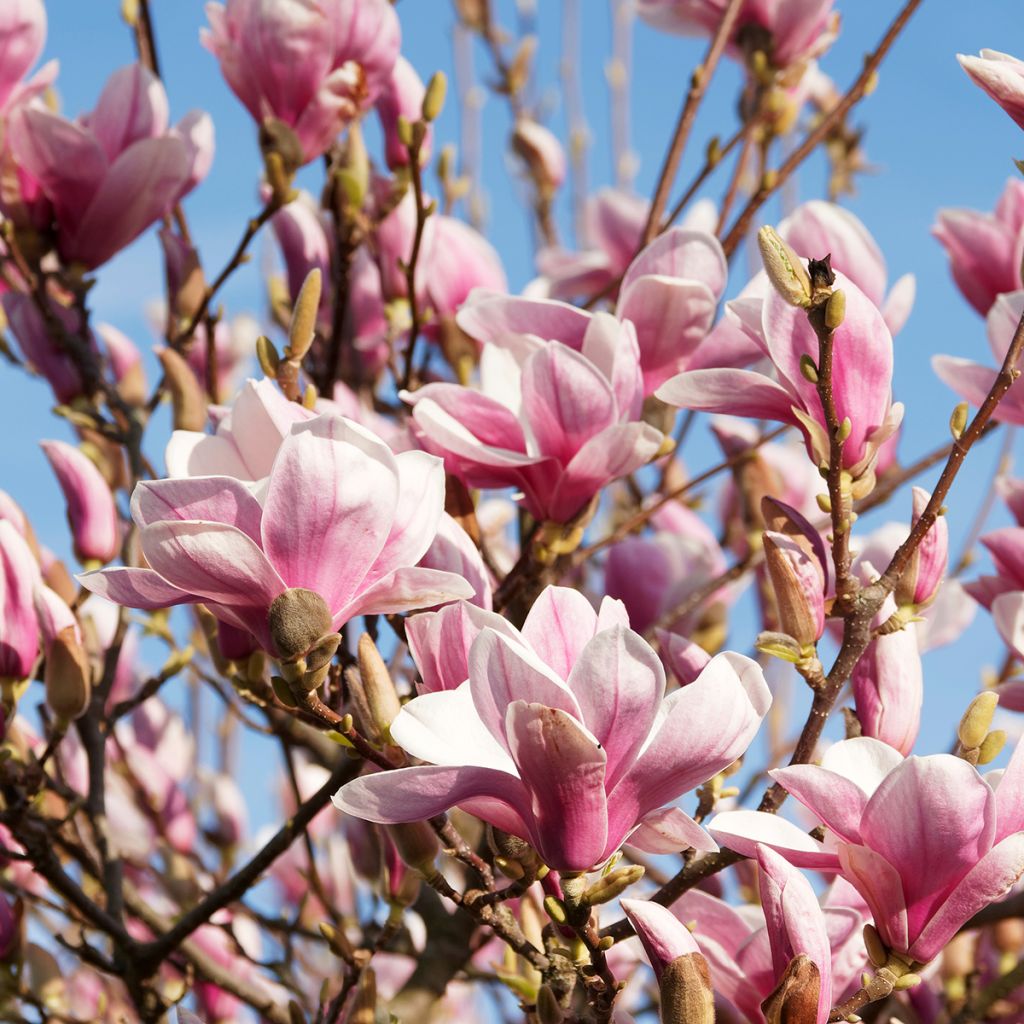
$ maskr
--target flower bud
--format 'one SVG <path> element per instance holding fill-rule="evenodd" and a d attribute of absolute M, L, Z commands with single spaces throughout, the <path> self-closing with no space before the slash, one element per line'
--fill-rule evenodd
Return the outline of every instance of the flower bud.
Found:
<path fill-rule="evenodd" d="M 376 1024 L 377 1014 L 377 995 L 375 975 L 373 968 L 368 966 L 360 974 L 354 998 L 349 1006 L 349 1012 L 345 1019 L 346 1024 Z"/>
<path fill-rule="evenodd" d="M 702 957 L 699 948 L 690 931 L 671 911 L 659 904 L 644 900 L 622 899 L 621 905 L 629 921 L 639 937 L 660 984 L 667 968 L 681 958 L 692 956 Z"/>
<path fill-rule="evenodd" d="M 846 298 L 843 290 L 835 290 L 827 300 L 825 308 L 825 325 L 831 331 L 835 331 L 844 321 L 846 309 Z"/>
<path fill-rule="evenodd" d="M 821 565 L 797 542 L 781 533 L 766 530 L 763 540 L 765 562 L 775 595 L 781 628 L 801 646 L 812 645 L 822 636 L 825 621 L 824 598 L 824 576 Z"/>
<path fill-rule="evenodd" d="M 88 707 L 91 693 L 90 671 L 86 654 L 73 626 L 65 627 L 47 646 L 44 676 L 47 704 L 60 721 L 69 722 L 81 716 Z"/>
<path fill-rule="evenodd" d="M 806 309 L 810 304 L 812 295 L 811 282 L 807 269 L 794 251 L 777 233 L 773 227 L 765 226 L 760 229 L 757 237 L 763 263 L 771 284 L 788 304 Z"/>
<path fill-rule="evenodd" d="M 804 953 L 793 958 L 773 992 L 762 1002 L 761 1007 L 768 1024 L 812 1024 L 817 1020 L 821 978 L 817 965 Z"/>
<path fill-rule="evenodd" d="M 617 898 L 631 886 L 640 880 L 644 874 L 644 868 L 638 864 L 614 870 L 605 875 L 584 891 L 582 899 L 583 904 L 593 906 L 608 902 Z"/>
<path fill-rule="evenodd" d="M 918 609 L 926 607 L 935 599 L 945 576 L 948 561 L 949 531 L 945 516 L 939 515 L 915 551 L 909 564 L 898 584 L 895 595 L 899 605 L 911 605 Z M 912 526 L 917 523 L 928 504 L 931 497 L 930 493 L 919 487 L 913 487 L 913 500 Z"/>
<path fill-rule="evenodd" d="M 876 928 L 870 923 L 866 923 L 863 929 L 863 938 L 870 962 L 876 967 L 884 966 L 889 961 L 889 952 L 885 947 Z"/>
<path fill-rule="evenodd" d="M 773 631 L 762 631 L 755 640 L 755 649 L 761 653 L 769 655 L 794 664 L 804 660 L 804 653 L 801 646 L 789 634 Z"/>
<path fill-rule="evenodd" d="M 972 700 L 959 723 L 957 734 L 960 745 L 964 750 L 973 750 L 981 746 L 989 732 L 999 697 L 993 691 L 986 691 L 979 694 Z"/>
<path fill-rule="evenodd" d="M 431 78 L 427 85 L 422 105 L 422 117 L 424 121 L 429 122 L 435 121 L 440 115 L 445 102 L 447 87 L 447 78 L 444 72 L 438 70 Z"/>
<path fill-rule="evenodd" d="M 359 639 L 357 654 L 363 693 L 371 721 L 380 735 L 385 737 L 389 728 L 401 709 L 401 705 L 387 667 L 371 637 L 364 633 Z"/>
<path fill-rule="evenodd" d="M 960 402 L 954 409 L 950 417 L 949 426 L 954 440 L 959 440 L 967 426 L 969 407 L 967 402 Z"/>
<path fill-rule="evenodd" d="M 68 522 L 72 532 L 76 556 L 83 562 L 108 562 L 116 556 L 120 543 L 117 510 L 109 487 L 96 465 L 81 451 L 69 444 L 58 441 L 42 441 L 41 446 L 56 475 L 65 498 Z"/>
<path fill-rule="evenodd" d="M 259 335 L 256 341 L 256 351 L 258 362 L 266 377 L 272 379 L 276 378 L 281 359 L 273 343 L 264 335 Z"/>
<path fill-rule="evenodd" d="M 538 991 L 536 1003 L 536 1015 L 538 1024 L 561 1024 L 564 1020 L 564 1014 L 552 989 L 549 984 L 543 984 Z"/>
<path fill-rule="evenodd" d="M 314 339 L 322 287 L 322 276 L 319 268 L 315 267 L 307 274 L 294 305 L 285 356 L 291 361 L 300 363 L 308 351 Z"/>
<path fill-rule="evenodd" d="M 408 866 L 425 874 L 430 874 L 440 849 L 440 844 L 432 828 L 425 821 L 385 825 L 386 831 L 394 843 L 400 857 Z"/>
<path fill-rule="evenodd" d="M 559 140 L 551 131 L 531 119 L 523 117 L 517 120 L 511 138 L 511 147 L 526 165 L 531 176 L 544 195 L 550 197 L 566 178 L 566 159 Z"/>
<path fill-rule="evenodd" d="M 293 661 L 303 656 L 323 637 L 332 629 L 331 614 L 324 600 L 319 594 L 304 588 L 288 588 L 271 603 L 268 618 L 269 631 L 277 653 L 284 661 Z"/>
<path fill-rule="evenodd" d="M 999 728 L 988 733 L 979 748 L 977 764 L 982 765 L 987 764 L 994 760 L 1001 752 L 1007 741 L 1007 733 Z"/>
<path fill-rule="evenodd" d="M 177 351 L 169 348 L 158 348 L 156 354 L 162 366 L 167 387 L 170 393 L 172 401 L 174 429 L 198 432 L 203 431 L 206 423 L 206 401 L 203 390 L 188 363 Z"/>

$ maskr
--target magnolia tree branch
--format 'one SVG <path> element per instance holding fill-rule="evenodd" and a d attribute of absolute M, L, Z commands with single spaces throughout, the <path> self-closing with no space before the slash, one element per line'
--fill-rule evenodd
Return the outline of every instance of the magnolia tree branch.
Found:
<path fill-rule="evenodd" d="M 652 200 L 642 238 L 643 245 L 648 244 L 660 231 L 661 220 L 701 103 L 706 93 L 718 64 L 731 36 L 743 4 L 743 0 L 730 0 L 713 36 L 703 61 L 693 72 L 689 88 L 667 153 L 663 163 Z"/>

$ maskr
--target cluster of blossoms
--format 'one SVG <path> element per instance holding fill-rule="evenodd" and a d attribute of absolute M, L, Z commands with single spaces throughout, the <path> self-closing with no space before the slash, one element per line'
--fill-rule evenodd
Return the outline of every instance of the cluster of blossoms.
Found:
<path fill-rule="evenodd" d="M 59 421 L 32 458 L 57 483 L 67 517 L 66 559 L 39 542 L 35 496 L 13 473 L 0 494 L 0 1018 L 30 1021 L 335 1024 L 523 1019 L 533 1024 L 815 1023 L 860 1018 L 940 1024 L 1024 1017 L 1024 741 L 1008 743 L 1024 687 L 1024 483 L 1001 472 L 992 485 L 1017 525 L 987 530 L 988 496 L 963 558 L 951 562 L 946 507 L 965 457 L 988 432 L 1024 422 L 1018 363 L 1024 344 L 1024 184 L 1011 179 L 992 213 L 941 209 L 934 229 L 964 300 L 983 317 L 996 367 L 936 354 L 934 372 L 963 399 L 950 416 L 951 444 L 904 466 L 896 452 L 905 408 L 894 394 L 894 341 L 914 309 L 915 277 L 893 279 L 869 228 L 837 202 L 865 161 L 847 114 L 917 4 L 910 0 L 844 101 L 818 64 L 841 39 L 835 0 L 637 0 L 634 13 L 655 29 L 711 40 L 651 202 L 616 187 L 577 197 L 575 247 L 558 234 L 580 155 L 545 126 L 531 36 L 513 45 L 484 0 L 454 2 L 462 66 L 479 50 L 494 62 L 494 94 L 509 106 L 508 162 L 533 214 L 536 276 L 515 294 L 500 254 L 483 235 L 474 160 L 441 143 L 446 77 L 423 79 L 402 53 L 402 21 L 391 0 L 234 0 L 208 4 L 200 42 L 253 123 L 255 215 L 220 273 L 204 265 L 187 202 L 215 161 L 212 118 L 192 111 L 172 125 L 151 4 L 123 4 L 139 60 L 112 73 L 92 110 L 72 119 L 57 111 L 55 61 L 33 71 L 47 43 L 43 0 L 0 4 L 0 286 L 7 379 L 41 378 Z M 165 267 L 155 366 L 119 327 L 94 321 L 94 285 L 114 257 L 152 228 Z M 965 687 L 945 753 L 924 753 L 925 653 L 958 640 L 980 606 L 991 615 L 1004 665 Z M 666 206 L 693 114 L 721 58 L 741 68 L 740 127 L 732 143 L 713 142 L 686 204 Z M 794 171 L 802 120 L 830 158 L 830 200 L 811 199 L 755 231 L 756 214 Z M 220 295 L 264 227 L 276 242 L 264 316 L 224 319 Z M 1003 53 L 958 58 L 971 79 L 1024 128 L 1024 63 Z M 899 520 L 865 529 L 857 518 L 899 491 Z M 976 539 L 992 557 L 994 572 L 965 578 Z M 700 189 L 723 166 L 733 173 L 719 206 Z M 758 269 L 738 283 L 734 255 L 743 243 Z M 758 185 L 743 195 L 754 150 L 763 164 Z M 940 461 L 931 492 L 916 477 Z"/>

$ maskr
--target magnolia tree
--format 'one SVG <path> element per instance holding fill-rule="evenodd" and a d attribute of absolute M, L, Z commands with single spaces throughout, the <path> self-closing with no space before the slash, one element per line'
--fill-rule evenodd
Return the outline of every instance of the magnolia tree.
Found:
<path fill-rule="evenodd" d="M 1020 525 L 981 534 L 995 571 L 975 578 L 949 561 L 945 509 L 975 443 L 1024 419 L 1017 364 L 1024 341 L 1024 179 L 1012 179 L 991 213 L 939 210 L 936 232 L 963 297 L 985 320 L 992 366 L 936 354 L 933 369 L 952 389 L 949 437 L 904 461 L 895 451 L 904 407 L 893 399 L 893 343 L 913 305 L 914 279 L 892 281 L 868 228 L 838 204 L 865 159 L 849 119 L 921 1 L 906 0 L 845 92 L 825 74 L 840 22 L 833 0 L 640 0 L 613 4 L 619 50 L 632 12 L 662 31 L 705 37 L 651 201 L 619 189 L 584 194 L 578 125 L 567 148 L 541 122 L 532 39 L 503 30 L 487 0 L 457 0 L 451 13 L 460 45 L 486 56 L 537 239 L 536 279 L 516 295 L 480 225 L 478 162 L 434 134 L 447 89 L 442 73 L 423 81 L 401 53 L 401 20 L 389 0 L 236 0 L 209 4 L 200 43 L 218 65 L 263 156 L 250 181 L 260 204 L 224 267 L 210 266 L 192 240 L 188 201 L 213 161 L 213 123 L 199 111 L 171 124 L 150 4 L 121 5 L 139 59 L 113 72 L 91 111 L 58 112 L 42 0 L 6 0 L 0 7 L 0 268 L 8 391 L 32 373 L 52 388 L 57 440 L 38 440 L 65 498 L 73 567 L 48 550 L 18 503 L 21 479 L 0 493 L 0 1018 L 12 1021 L 409 1023 L 472 1021 L 812 1024 L 863 1018 L 929 1023 L 1024 1018 L 1024 750 L 992 726 L 996 705 L 1024 711 L 1024 482 L 998 475 L 992 488 Z M 923 697 L 921 652 L 957 640 L 980 603 L 1007 647 L 937 751 L 917 744 Z M 158 233 L 165 269 L 159 380 L 122 329 L 94 321 L 91 290 L 117 252 L 147 231 Z M 285 274 L 269 273 L 263 333 L 232 330 L 219 299 L 260 235 L 272 236 Z M 1024 128 L 1024 63 L 1000 52 L 958 58 L 970 79 Z M 742 70 L 738 125 L 726 141 L 694 138 L 695 116 L 724 62 Z M 819 147 L 830 161 L 829 193 L 764 224 L 768 204 Z M 894 525 L 865 531 L 857 517 L 893 499 Z M 690 183 L 678 183 L 681 159 L 703 144 L 703 165 Z M 718 451 L 700 451 L 690 426 L 703 413 Z M 576 212 L 575 248 L 560 240 L 560 210 Z"/>

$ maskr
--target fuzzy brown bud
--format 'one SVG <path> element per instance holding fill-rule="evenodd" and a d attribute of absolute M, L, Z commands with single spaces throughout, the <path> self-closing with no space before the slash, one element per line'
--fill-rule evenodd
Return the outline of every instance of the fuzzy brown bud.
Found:
<path fill-rule="evenodd" d="M 271 603 L 268 617 L 269 631 L 277 652 L 284 661 L 291 661 L 301 657 L 331 630 L 331 614 L 324 600 L 319 594 L 304 588 L 288 588 Z"/>
<path fill-rule="evenodd" d="M 714 998 L 709 969 L 704 956 L 699 953 L 688 953 L 678 957 L 665 967 L 660 978 L 661 1016 L 662 1024 L 715 1024 Z"/>
<path fill-rule="evenodd" d="M 156 354 L 162 366 L 168 390 L 172 399 L 174 429 L 200 432 L 204 430 L 206 422 L 206 400 L 201 386 L 194 373 L 182 355 L 170 348 L 162 348 L 157 350 Z"/>
<path fill-rule="evenodd" d="M 820 972 L 812 960 L 802 953 L 792 959 L 774 991 L 762 1002 L 761 1007 L 768 1024 L 816 1024 L 820 988 Z"/>
<path fill-rule="evenodd" d="M 76 636 L 74 626 L 68 626 L 61 630 L 47 648 L 44 676 L 47 705 L 58 718 L 66 722 L 79 718 L 88 707 L 91 693 L 90 671 L 86 654 Z"/>
<path fill-rule="evenodd" d="M 387 667 L 371 637 L 365 633 L 359 638 L 357 654 L 363 692 L 370 720 L 379 734 L 384 736 L 401 709 L 399 698 Z"/>
<path fill-rule="evenodd" d="M 385 826 L 401 858 L 408 866 L 426 874 L 431 872 L 441 846 L 431 826 L 422 821 L 389 825 Z"/>

